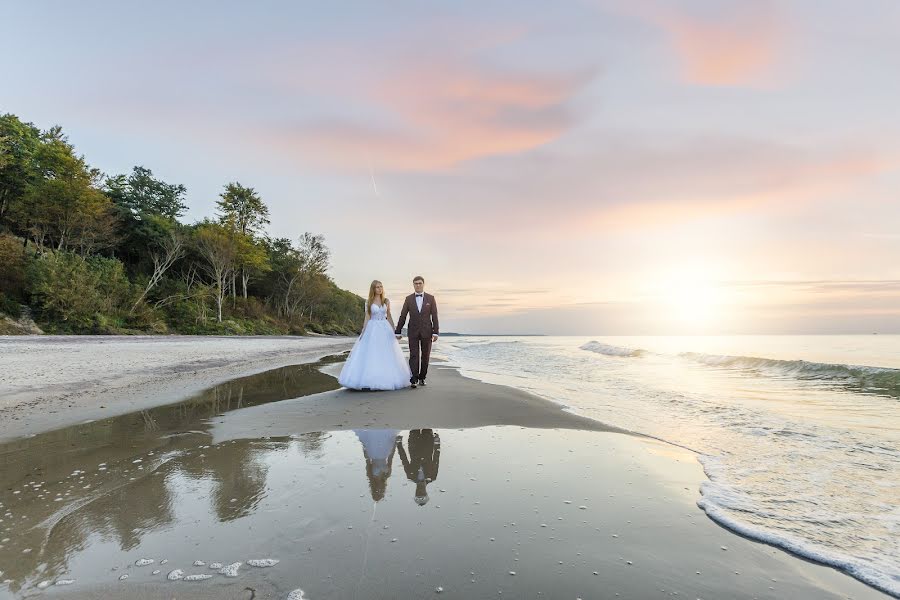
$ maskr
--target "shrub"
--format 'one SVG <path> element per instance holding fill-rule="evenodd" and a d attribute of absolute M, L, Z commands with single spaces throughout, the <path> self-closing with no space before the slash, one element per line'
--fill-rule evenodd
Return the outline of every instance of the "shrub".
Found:
<path fill-rule="evenodd" d="M 120 329 L 123 324 L 123 318 L 133 293 L 122 263 L 114 259 L 96 257 L 88 259 L 66 252 L 59 252 L 38 257 L 30 263 L 28 270 L 28 282 L 33 304 L 42 320 L 51 323 L 60 330 L 76 332 L 109 332 Z"/>
<path fill-rule="evenodd" d="M 3 233 L 0 237 L 0 292 L 12 299 L 22 300 L 25 288 L 27 256 L 21 239 Z"/>
<path fill-rule="evenodd" d="M 0 292 L 0 313 L 4 313 L 14 319 L 18 319 L 21 315 L 21 307 L 19 303 L 5 295 L 3 292 Z"/>

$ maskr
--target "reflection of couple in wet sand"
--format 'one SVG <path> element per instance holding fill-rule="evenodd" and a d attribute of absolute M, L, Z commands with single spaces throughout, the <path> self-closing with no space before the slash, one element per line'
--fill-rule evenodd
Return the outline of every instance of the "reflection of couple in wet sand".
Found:
<path fill-rule="evenodd" d="M 366 463 L 366 473 L 369 481 L 371 496 L 376 502 L 384 498 L 388 478 L 390 477 L 394 453 L 398 452 L 407 478 L 415 484 L 415 502 L 420 506 L 428 503 L 427 484 L 437 479 L 441 447 L 439 435 L 431 429 L 418 429 L 409 431 L 407 443 L 408 451 L 404 449 L 402 436 L 398 430 L 355 430 L 356 434 L 363 446 L 363 452 Z"/>

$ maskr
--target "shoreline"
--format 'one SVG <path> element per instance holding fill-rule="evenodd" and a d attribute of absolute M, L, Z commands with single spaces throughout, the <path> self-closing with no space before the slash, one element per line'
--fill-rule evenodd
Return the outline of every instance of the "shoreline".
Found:
<path fill-rule="evenodd" d="M 265 398 L 264 381 L 283 364 L 308 363 L 351 342 L 331 339 L 322 344 L 300 344 L 288 351 L 257 349 L 253 356 L 222 364 L 208 356 L 170 374 L 159 363 L 126 375 L 111 388 L 98 381 L 78 387 L 65 400 L 90 411 L 90 397 L 115 398 L 128 389 L 135 397 L 117 402 L 117 416 L 106 414 L 93 423 L 58 414 L 45 417 L 59 426 L 38 436 L 19 435 L 4 451 L 10 489 L 26 483 L 37 466 L 48 494 L 57 487 L 70 491 L 75 508 L 49 504 L 33 517 L 36 534 L 46 522 L 63 532 L 78 515 L 124 512 L 121 518 L 130 523 L 129 509 L 155 514 L 154 505 L 171 506 L 160 483 L 170 477 L 208 473 L 221 485 L 242 484 L 246 453 L 285 451 L 307 436 L 329 431 L 340 443 L 335 451 L 354 445 L 353 430 L 440 429 L 444 442 L 441 483 L 449 491 L 415 519 L 439 532 L 451 524 L 463 529 L 451 544 L 462 552 L 451 566 L 461 569 L 470 544 L 491 521 L 499 534 L 509 535 L 503 520 L 526 521 L 540 497 L 567 497 L 599 508 L 591 523 L 622 536 L 595 538 L 591 527 L 566 532 L 585 556 L 594 551 L 596 562 L 622 592 L 647 591 L 645 581 L 633 580 L 619 554 L 645 566 L 656 583 L 697 597 L 772 598 L 882 598 L 887 596 L 840 571 L 743 536 L 709 519 L 696 504 L 705 475 L 694 453 L 569 412 L 557 404 L 511 387 L 484 383 L 437 362 L 428 388 L 372 393 L 326 388 L 299 393 L 277 377 L 266 384 L 279 395 Z M 317 474 L 336 469 L 359 453 L 353 447 L 345 459 L 311 454 L 309 476 L 320 483 L 309 488 L 302 503 L 316 518 L 298 532 L 318 544 L 337 535 L 339 545 L 351 544 L 354 529 L 334 525 L 367 510 L 364 503 L 349 507 L 369 490 L 357 486 L 365 479 L 358 467 L 350 470 L 351 480 Z M 157 544 L 168 548 L 173 562 L 220 556 L 219 543 L 206 548 L 182 548 L 166 535 L 170 525 L 149 534 L 147 548 L 122 548 L 116 567 L 133 575 L 127 586 L 74 567 L 80 585 L 66 591 L 76 597 L 170 598 L 176 584 L 155 581 L 145 572 L 133 570 L 133 562 Z M 292 573 L 250 571 L 235 583 L 219 578 L 207 588 L 191 588 L 191 597 L 239 598 L 247 577 L 275 598 L 284 597 Z M 393 533 L 371 532 L 415 540 L 416 528 L 395 534 L 411 506 L 400 474 L 392 482 L 379 514 L 400 510 L 390 522 Z M 566 557 L 566 570 L 583 564 L 574 581 L 557 585 L 597 586 L 581 554 Z M 265 498 L 238 487 L 217 494 L 242 508 Z M 501 481 L 512 477 L 531 492 L 509 505 Z M 533 567 L 541 568 L 563 538 L 548 537 L 538 549 Z M 499 502 L 491 513 L 477 513 L 474 523 L 464 516 L 478 510 L 467 498 Z M 267 526 L 267 510 L 240 513 L 261 528 Z M 85 493 L 67 485 L 73 477 L 83 480 L 86 466 L 90 483 Z M 495 589 L 509 585 L 506 570 L 525 566 L 500 567 Z M 312 560 L 320 571 L 340 565 L 323 557 Z M 583 491 L 557 489 L 559 479 L 585 487 Z M 556 503 L 542 520 L 558 528 Z M 335 582 L 309 580 L 310 587 L 325 591 Z M 280 553 L 285 562 L 298 561 L 288 544 Z M 34 404 L 18 402 L 14 409 L 35 412 Z M 130 498 L 160 498 L 149 503 L 128 504 Z M 310 366 L 334 374 L 337 364 Z M 223 408 L 222 402 L 237 395 L 242 402 Z M 427 534 L 418 553 L 432 552 Z M 197 388 L 206 389 L 202 397 L 184 400 Z M 27 498 L 9 496 L 4 504 L 19 513 L 12 501 Z M 137 411 L 150 408 L 147 427 Z M 133 465 L 142 461 L 152 468 L 135 472 Z M 339 499 L 345 508 L 335 513 L 332 504 Z M 47 396 L 49 386 L 28 393 Z M 91 471 L 89 466 L 102 461 L 103 471 Z M 82 440 L 77 450 L 68 444 L 73 438 Z M 220 520 L 207 524 L 213 536 Z M 187 406 L 206 407 L 205 411 L 183 410 Z M 529 541 L 547 529 L 533 529 Z M 352 521 L 358 532 L 367 523 Z M 289 485 L 283 493 L 300 493 Z M 68 555 L 68 549 L 47 548 Z M 515 582 L 527 580 L 527 570 Z"/>
<path fill-rule="evenodd" d="M 103 419 L 179 401 L 218 383 L 282 366 L 314 362 L 325 356 L 347 351 L 355 338 L 336 337 L 255 336 L 249 337 L 211 336 L 0 336 L 0 436 L 0 443 L 92 420 Z"/>

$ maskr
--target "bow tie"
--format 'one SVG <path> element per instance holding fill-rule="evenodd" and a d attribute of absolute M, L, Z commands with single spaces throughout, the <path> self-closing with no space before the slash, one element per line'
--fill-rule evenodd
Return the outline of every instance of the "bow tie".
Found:
<path fill-rule="evenodd" d="M 417 299 L 418 298 L 423 297 L 423 294 L 416 294 Z"/>

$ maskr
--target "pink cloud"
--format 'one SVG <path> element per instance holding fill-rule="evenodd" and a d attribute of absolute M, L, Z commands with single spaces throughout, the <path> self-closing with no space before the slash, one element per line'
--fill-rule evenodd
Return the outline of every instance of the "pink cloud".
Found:
<path fill-rule="evenodd" d="M 672 3 L 655 0 L 639 0 L 628 4 L 616 3 L 612 10 L 636 17 L 658 28 L 665 34 L 680 64 L 682 78 L 689 83 L 716 86 L 757 85 L 766 83 L 782 56 L 785 38 L 784 23 L 772 0 L 756 0 L 752 2 L 729 0 L 716 4 L 714 10 L 690 10 L 697 2 L 679 2 L 680 9 Z"/>
<path fill-rule="evenodd" d="M 576 122 L 568 103 L 592 77 L 593 73 L 551 74 L 526 73 L 481 65 L 467 58 L 421 57 L 416 58 L 392 59 L 378 65 L 375 75 L 367 75 L 350 82 L 345 79 L 323 81 L 323 87 L 307 81 L 302 86 L 326 94 L 333 92 L 343 99 L 351 98 L 358 110 L 342 110 L 338 116 L 301 121 L 287 128 L 280 124 L 261 134 L 264 145 L 274 144 L 318 165 L 342 168 L 411 171 L 448 168 L 473 159 L 524 152 L 556 140 Z"/>

